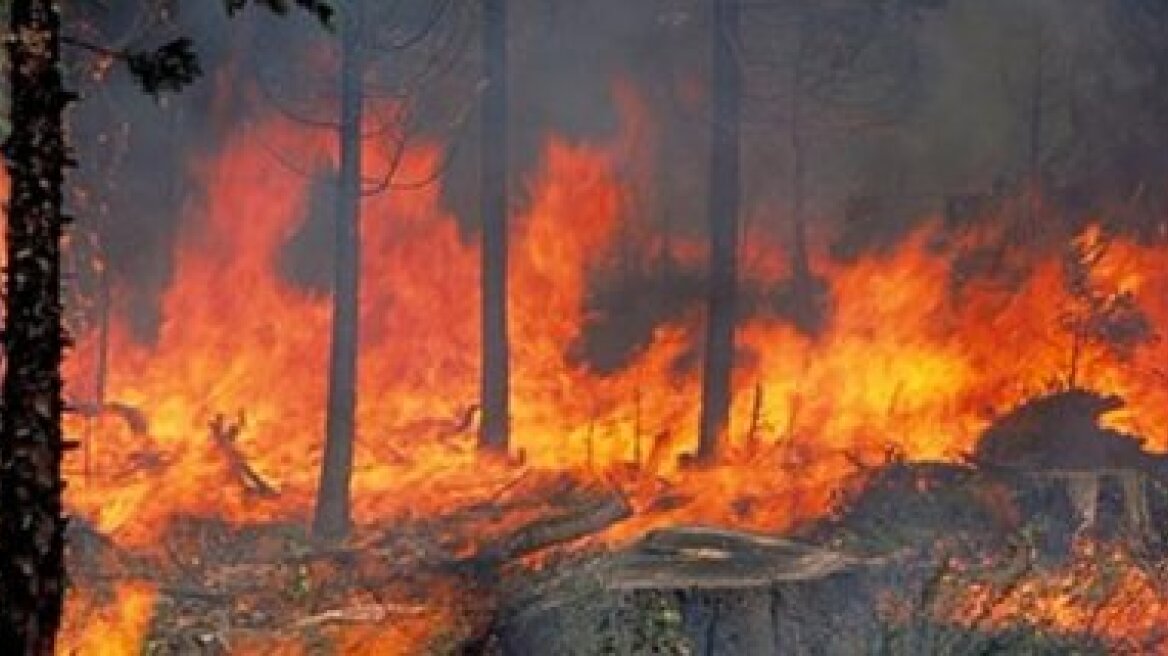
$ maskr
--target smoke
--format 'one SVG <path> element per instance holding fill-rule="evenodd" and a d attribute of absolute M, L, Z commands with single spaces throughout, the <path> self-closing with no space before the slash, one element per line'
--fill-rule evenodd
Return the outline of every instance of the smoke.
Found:
<path fill-rule="evenodd" d="M 1102 10 L 1087 2 L 949 0 L 893 32 L 870 26 L 874 36 L 913 50 L 916 70 L 891 73 L 916 76 L 909 104 L 877 120 L 809 121 L 799 128 L 806 147 L 806 207 L 818 247 L 843 239 L 846 253 L 895 240 L 922 218 L 942 212 L 949 196 L 1024 188 L 1035 164 L 1027 151 L 1033 135 L 1035 93 L 1041 92 L 1037 164 L 1049 187 L 1078 185 L 1076 207 L 1081 215 L 1108 200 L 1132 195 L 1133 179 L 1150 180 L 1156 169 L 1117 172 L 1098 163 L 1116 128 L 1089 126 L 1095 113 L 1115 127 L 1140 110 L 1139 72 L 1112 46 L 1118 39 Z M 69 16 L 76 34 L 136 47 L 187 34 L 197 45 L 207 75 L 191 89 L 158 102 L 140 92 L 120 67 L 109 67 L 85 52 L 70 52 L 73 83 L 85 96 L 70 117 L 81 166 L 73 177 L 80 228 L 96 234 L 142 340 L 151 340 L 158 319 L 157 298 L 170 279 L 184 208 L 199 198 L 190 171 L 202 154 L 216 152 L 227 130 L 274 108 L 257 88 L 264 85 L 295 109 L 326 123 L 332 119 L 334 36 L 303 15 L 279 18 L 252 10 L 230 21 L 217 3 L 170 2 L 165 20 L 144 20 L 135 3 L 117 3 Z M 695 0 L 555 2 L 512 0 L 510 61 L 513 204 L 522 207 L 525 184 L 550 133 L 581 142 L 603 139 L 621 127 L 613 81 L 626 79 L 646 106 L 657 135 L 651 162 L 656 173 L 637 188 L 640 227 L 697 235 L 703 231 L 708 152 L 709 4 Z M 808 5 L 790 0 L 772 0 L 747 7 L 742 54 L 747 75 L 747 134 L 744 152 L 745 215 L 750 229 L 781 236 L 788 235 L 791 172 L 790 127 L 780 110 L 791 94 L 789 44 L 810 38 L 804 25 L 789 20 L 792 11 Z M 450 67 L 414 95 L 418 134 L 447 144 L 453 153 L 439 185 L 469 240 L 477 230 L 479 124 L 475 117 L 479 71 L 477 12 L 474 3 L 454 0 L 447 29 L 459 32 Z M 288 277 L 320 290 L 328 279 L 329 173 L 310 166 L 306 173 L 320 178 L 303 232 L 291 238 Z M 434 3 L 404 1 L 370 23 L 402 36 L 426 21 Z M 405 71 L 417 62 L 405 51 L 379 54 L 378 70 Z M 1102 90 L 1124 87 L 1131 91 L 1109 103 Z M 862 84 L 890 74 L 874 67 Z M 849 212 L 858 207 L 879 207 L 879 211 Z M 848 35 L 867 28 L 850 24 Z"/>

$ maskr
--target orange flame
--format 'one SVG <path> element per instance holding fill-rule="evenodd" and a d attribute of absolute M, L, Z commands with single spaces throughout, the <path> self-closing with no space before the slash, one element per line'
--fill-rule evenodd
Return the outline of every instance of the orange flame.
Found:
<path fill-rule="evenodd" d="M 653 341 L 619 372 L 602 376 L 567 355 L 583 328 L 590 274 L 614 244 L 619 226 L 633 225 L 634 187 L 644 176 L 647 124 L 632 93 L 622 93 L 627 128 L 606 147 L 550 139 L 514 220 L 510 300 L 513 371 L 513 443 L 529 465 L 595 474 L 639 468 L 627 483 L 639 513 L 601 539 L 617 541 L 648 527 L 676 521 L 726 522 L 774 531 L 823 513 L 853 470 L 849 458 L 879 456 L 891 447 L 911 458 L 959 458 L 993 414 L 1067 376 L 1071 346 L 1064 315 L 1077 310 L 1059 256 L 1037 257 L 1012 289 L 949 284 L 958 239 L 932 227 L 920 229 L 895 250 L 846 263 L 821 261 L 835 309 L 826 333 L 810 340 L 770 313 L 758 314 L 739 329 L 745 357 L 735 371 L 735 397 L 725 467 L 693 472 L 678 466 L 678 457 L 695 443 L 699 379 L 679 364 L 700 345 L 701 308 L 655 331 Z M 92 475 L 70 481 L 69 506 L 125 547 L 149 549 L 177 514 L 203 514 L 245 523 L 307 516 L 315 489 L 322 444 L 330 310 L 327 295 L 298 287 L 281 276 L 278 258 L 306 217 L 312 186 L 271 156 L 272 149 L 296 153 L 328 170 L 334 157 L 330 143 L 272 119 L 238 132 L 225 149 L 194 167 L 201 196 L 183 208 L 184 230 L 156 344 L 135 343 L 124 316 L 114 318 L 107 398 L 142 409 L 149 417 L 149 434 L 138 435 L 112 417 L 103 418 L 92 436 Z M 478 248 L 442 203 L 441 190 L 433 186 L 367 198 L 362 205 L 363 251 L 358 426 L 353 490 L 356 520 L 363 525 L 412 514 L 436 514 L 497 489 L 510 475 L 504 465 L 475 458 L 472 431 L 456 420 L 478 393 Z M 1140 345 L 1140 366 L 1087 347 L 1077 365 L 1079 382 L 1123 395 L 1131 406 L 1113 420 L 1168 448 L 1164 342 Z M 1131 294 L 1156 327 L 1168 325 L 1168 271 L 1161 248 L 1116 239 L 1089 272 L 1094 285 Z M 275 498 L 254 498 L 236 480 L 206 428 L 215 414 L 246 416 L 236 446 L 254 469 L 280 492 Z M 786 271 L 779 246 L 760 233 L 747 240 L 747 275 L 764 289 L 777 284 Z M 83 335 L 68 374 L 78 393 L 88 387 L 98 335 Z M 406 155 L 402 177 L 423 177 L 439 160 L 438 148 L 426 145 Z M 389 163 L 385 147 L 369 144 L 366 155 L 372 170 Z M 682 260 L 695 261 L 699 245 L 680 240 L 675 249 Z M 148 595 L 129 589 L 128 597 L 148 604 Z M 79 435 L 88 429 L 79 418 L 69 428 Z M 1100 232 L 1088 232 L 1081 243 L 1100 241 Z"/>
<path fill-rule="evenodd" d="M 112 596 L 117 603 L 104 603 L 97 598 L 97 593 L 87 590 L 75 590 L 68 595 L 65 613 L 66 620 L 59 639 L 61 654 L 81 654 L 96 656 L 128 656 L 141 653 L 157 593 L 151 585 L 135 582 L 120 582 L 113 587 Z"/>

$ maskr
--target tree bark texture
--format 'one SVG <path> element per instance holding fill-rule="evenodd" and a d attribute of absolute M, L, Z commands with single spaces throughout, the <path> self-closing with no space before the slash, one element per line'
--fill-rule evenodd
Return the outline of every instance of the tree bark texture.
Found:
<path fill-rule="evenodd" d="M 698 460 L 708 462 L 717 458 L 720 440 L 728 428 L 731 401 L 737 297 L 737 251 L 740 197 L 740 118 L 741 72 L 737 54 L 740 9 L 738 0 L 715 0 L 714 7 L 712 60 L 713 82 L 712 135 L 708 198 L 709 268 L 706 340 L 704 358 Z"/>
<path fill-rule="evenodd" d="M 67 339 L 62 323 L 61 271 L 61 239 L 68 220 L 63 213 L 63 172 L 71 163 L 63 132 L 63 111 L 74 96 L 64 91 L 60 67 L 60 15 L 54 0 L 16 0 L 10 4 L 9 63 L 12 131 L 3 148 L 11 187 L 8 209 L 3 347 L 5 362 L 0 411 L 0 614 L 0 653 L 20 655 L 52 655 L 61 615 L 65 581 L 62 458 L 65 447 L 61 424 L 63 406 L 60 368 Z"/>
<path fill-rule="evenodd" d="M 314 535 L 323 539 L 340 539 L 347 536 L 351 524 L 350 495 L 355 427 L 359 330 L 360 216 L 361 197 L 363 87 L 362 83 L 363 51 L 361 40 L 361 0 L 345 3 L 340 9 L 341 53 L 340 75 L 341 109 L 338 133 L 339 147 L 339 165 L 337 178 L 333 307 L 326 415 L 326 439 L 313 526 Z"/>
<path fill-rule="evenodd" d="M 482 348 L 480 445 L 486 449 L 506 451 L 509 441 L 509 342 L 507 308 L 508 235 L 507 44 L 507 0 L 483 0 L 483 75 L 487 85 L 484 91 L 482 112 L 481 185 L 482 239 Z"/>

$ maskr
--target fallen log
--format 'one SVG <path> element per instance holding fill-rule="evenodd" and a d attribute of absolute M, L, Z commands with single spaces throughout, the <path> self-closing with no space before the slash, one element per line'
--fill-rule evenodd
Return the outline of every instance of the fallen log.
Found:
<path fill-rule="evenodd" d="M 113 401 L 104 403 L 88 402 L 79 402 L 71 405 L 71 410 L 79 416 L 92 419 L 96 419 L 106 415 L 113 415 L 123 420 L 134 436 L 147 436 L 150 430 L 148 417 L 142 410 L 126 403 Z"/>
<path fill-rule="evenodd" d="M 459 440 L 470 435 L 477 421 L 480 411 L 479 404 L 471 404 L 459 410 L 454 416 L 438 417 L 425 417 L 412 420 L 404 424 L 392 427 L 389 432 L 396 438 L 403 438 L 410 443 L 436 442 L 451 450 L 457 450 L 465 445 L 459 444 Z"/>
<path fill-rule="evenodd" d="M 414 571 L 426 565 L 459 570 L 463 568 L 489 570 L 540 551 L 599 533 L 632 516 L 632 509 L 625 497 L 614 491 L 600 495 L 575 488 L 573 484 L 558 481 L 550 488 L 557 497 L 566 497 L 570 491 L 580 496 L 542 511 L 542 516 L 513 529 L 468 545 L 466 551 L 458 551 L 442 543 L 441 536 L 447 534 L 474 536 L 494 527 L 511 513 L 529 516 L 534 509 L 549 506 L 548 496 L 534 496 L 526 494 L 509 499 L 502 499 L 531 474 L 525 471 L 503 485 L 492 496 L 497 502 L 478 502 L 411 526 L 408 532 L 399 525 L 393 530 L 345 545 L 313 545 L 306 550 L 280 559 L 280 563 L 301 564 L 329 560 L 344 561 L 351 565 L 356 562 L 391 561 L 402 571 Z M 418 545 L 402 545 L 408 535 L 426 536 Z M 247 560 L 243 565 L 258 566 L 270 561 Z"/>
<path fill-rule="evenodd" d="M 768 553 L 773 552 L 803 554 L 817 550 L 813 546 L 778 536 L 713 527 L 701 526 L 684 526 L 657 530 L 649 532 L 636 544 L 635 549 L 642 552 L 671 554 L 681 552 L 688 549 L 716 549 L 730 551 L 737 553 L 754 552 Z"/>
<path fill-rule="evenodd" d="M 537 520 L 495 541 L 482 545 L 466 564 L 496 566 L 525 557 L 555 546 L 565 544 L 601 532 L 632 516 L 632 509 L 627 499 L 618 493 L 613 493 L 602 501 L 585 507 L 568 515 Z"/>
<path fill-rule="evenodd" d="M 332 609 L 297 620 L 293 625 L 293 629 L 304 629 L 328 624 L 347 623 L 378 623 L 384 621 L 392 616 L 415 616 L 424 614 L 428 611 L 425 606 L 400 604 L 367 604 L 344 608 Z"/>
<path fill-rule="evenodd" d="M 779 583 L 820 579 L 861 567 L 886 563 L 887 558 L 863 558 L 778 537 L 706 527 L 680 527 L 651 532 L 631 549 L 617 557 L 604 579 L 607 588 L 618 590 L 715 589 L 719 590 L 761 588 Z"/>

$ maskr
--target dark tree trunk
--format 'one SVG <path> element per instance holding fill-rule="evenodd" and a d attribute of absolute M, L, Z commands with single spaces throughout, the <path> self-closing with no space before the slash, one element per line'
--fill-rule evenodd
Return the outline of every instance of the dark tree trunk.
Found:
<path fill-rule="evenodd" d="M 792 279 L 793 283 L 794 319 L 796 326 L 805 331 L 813 324 L 812 279 L 806 240 L 805 207 L 805 154 L 802 136 L 800 92 L 798 83 L 792 93 L 794 99 L 792 101 L 793 111 L 791 127 L 791 205 L 793 230 L 792 234 L 791 255 Z"/>
<path fill-rule="evenodd" d="M 791 154 L 790 187 L 792 223 L 791 262 L 792 279 L 791 294 L 791 317 L 795 327 L 805 334 L 817 334 L 822 324 L 817 295 L 817 281 L 811 268 L 807 245 L 805 203 L 806 196 L 807 160 L 806 144 L 803 133 L 805 127 L 804 114 L 804 95 L 806 81 L 804 75 L 808 47 L 802 35 L 799 35 L 800 42 L 793 63 L 790 103 L 789 143 Z M 806 25 L 808 19 L 804 18 L 801 22 Z"/>
<path fill-rule="evenodd" d="M 483 0 L 483 74 L 487 85 L 484 91 L 482 112 L 481 186 L 482 236 L 482 349 L 480 445 L 486 449 L 506 452 L 509 440 L 509 346 L 507 312 L 508 229 L 507 60 L 507 0 Z"/>
<path fill-rule="evenodd" d="M 60 366 L 66 341 L 62 320 L 60 245 L 66 220 L 62 210 L 63 172 L 71 164 L 64 139 L 61 115 L 72 96 L 64 91 L 60 69 L 60 18 L 55 0 L 16 0 L 10 4 L 9 64 L 12 132 L 3 148 L 11 185 L 7 228 L 6 323 L 2 338 L 5 361 L 0 416 L 0 613 L 0 644 L 7 655 L 52 655 L 61 615 L 65 580 L 61 463 L 64 447 L 61 424 L 63 405 Z"/>
<path fill-rule="evenodd" d="M 790 185 L 791 207 L 793 225 L 792 262 L 793 275 L 797 281 L 806 271 L 807 265 L 805 238 L 805 229 L 803 224 L 805 175 L 804 145 L 802 132 L 803 92 L 804 81 L 803 70 L 807 54 L 802 35 L 798 35 L 799 43 L 792 65 L 789 105 L 789 143 L 791 159 L 790 164 Z"/>
<path fill-rule="evenodd" d="M 792 320 L 796 328 L 806 335 L 817 335 L 823 327 L 823 313 L 820 303 L 820 283 L 812 269 L 808 252 L 805 207 L 805 178 L 806 174 L 805 147 L 800 136 L 793 137 L 792 204 L 793 225 L 791 251 L 792 283 L 791 291 L 792 309 Z"/>
<path fill-rule="evenodd" d="M 712 60 L 713 104 L 708 218 L 710 244 L 707 313 L 707 330 L 704 359 L 699 442 L 697 456 L 699 461 L 710 462 L 718 457 L 720 439 L 728 427 L 732 389 L 731 384 L 734 354 L 737 284 L 737 240 L 739 225 L 740 185 L 740 107 L 741 73 L 736 53 L 739 28 L 740 0 L 715 0 L 714 7 Z"/>
<path fill-rule="evenodd" d="M 339 12 L 341 36 L 341 107 L 339 133 L 340 161 L 337 180 L 333 309 L 326 417 L 326 440 L 313 527 L 314 536 L 324 539 L 340 539 L 347 536 L 350 526 L 350 483 L 352 471 L 357 385 L 360 249 L 361 155 L 363 49 L 360 38 L 361 1 L 344 3 Z"/>
<path fill-rule="evenodd" d="M 1032 83 L 1029 113 L 1028 129 L 1026 206 L 1023 236 L 1029 238 L 1034 237 L 1037 229 L 1037 217 L 1039 202 L 1039 194 L 1043 192 L 1044 182 L 1042 160 L 1045 108 L 1046 101 L 1045 94 L 1046 59 L 1045 48 L 1041 35 L 1036 38 L 1034 71 Z"/>

